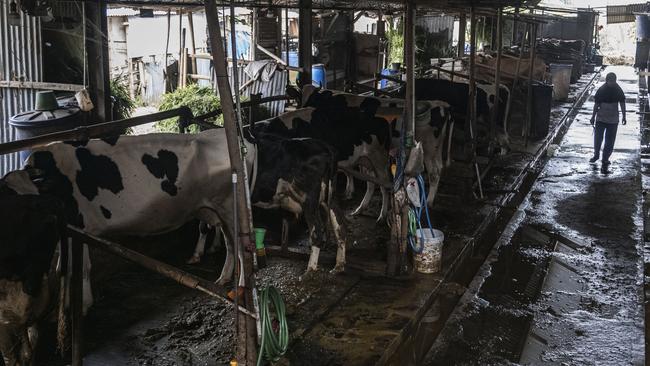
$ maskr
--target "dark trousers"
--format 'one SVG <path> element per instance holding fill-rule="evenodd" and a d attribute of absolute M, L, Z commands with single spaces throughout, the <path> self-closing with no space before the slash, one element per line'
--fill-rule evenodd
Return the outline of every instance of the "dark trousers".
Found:
<path fill-rule="evenodd" d="M 605 123 L 601 122 L 596 122 L 594 130 L 594 156 L 598 157 L 600 154 L 601 147 L 604 135 L 605 142 L 602 155 L 602 161 L 608 161 L 611 154 L 613 150 L 617 132 L 618 124 Z"/>

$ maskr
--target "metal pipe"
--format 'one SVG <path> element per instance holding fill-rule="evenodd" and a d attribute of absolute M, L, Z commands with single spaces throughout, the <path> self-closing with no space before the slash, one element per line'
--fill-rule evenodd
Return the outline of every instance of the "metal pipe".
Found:
<path fill-rule="evenodd" d="M 72 252 L 73 260 L 73 273 L 74 271 L 74 255 L 75 248 L 82 248 L 82 243 L 110 253 L 127 260 L 161 275 L 189 288 L 198 290 L 228 305 L 232 306 L 235 304 L 225 296 L 219 293 L 219 286 L 212 282 L 200 278 L 194 275 L 177 268 L 144 255 L 138 252 L 113 242 L 100 238 L 88 233 L 77 227 L 68 225 L 67 230 L 68 235 L 73 238 Z M 255 314 L 240 306 L 238 306 L 239 311 L 253 318 L 258 318 Z"/>
<path fill-rule="evenodd" d="M 527 148 L 530 133 L 529 132 L 532 123 L 533 115 L 532 108 L 533 110 L 533 91 L 532 86 L 534 66 L 534 62 L 536 55 L 536 50 L 537 24 L 531 24 L 532 30 L 530 41 L 530 47 L 529 54 L 530 52 L 529 73 L 527 93 L 527 102 L 526 109 L 527 109 L 524 134 L 525 138 L 525 145 Z"/>
<path fill-rule="evenodd" d="M 52 142 L 73 140 L 71 141 L 84 141 L 93 138 L 118 135 L 126 128 L 169 118 L 178 117 L 183 121 L 189 122 L 193 119 L 191 110 L 187 107 L 181 107 L 176 109 L 125 119 L 87 126 L 81 126 L 73 129 L 5 143 L 0 144 L 0 155 L 16 152 L 32 148 L 44 146 Z"/>

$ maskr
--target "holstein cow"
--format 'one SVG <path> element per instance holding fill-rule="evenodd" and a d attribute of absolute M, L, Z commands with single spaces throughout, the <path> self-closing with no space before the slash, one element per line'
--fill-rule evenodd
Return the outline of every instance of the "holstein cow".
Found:
<path fill-rule="evenodd" d="M 332 146 L 337 153 L 338 166 L 353 169 L 361 165 L 371 167 L 377 176 L 385 181 L 389 181 L 388 163 L 390 140 L 390 127 L 384 120 L 371 112 L 379 107 L 379 101 L 370 98 L 362 105 L 350 105 L 344 96 L 334 96 L 321 99 L 312 106 L 296 110 L 268 120 L 256 123 L 254 129 L 293 138 L 309 137 L 324 141 Z M 379 219 L 383 219 L 387 215 L 388 197 L 385 195 Z M 364 206 L 363 202 L 355 212 L 359 212 Z M 350 197 L 352 193 L 346 190 L 346 196 Z"/>
<path fill-rule="evenodd" d="M 38 325 L 49 313 L 50 305 L 57 303 L 50 300 L 55 298 L 57 283 L 52 263 L 56 247 L 65 229 L 65 216 L 62 203 L 56 198 L 38 195 L 38 190 L 31 182 L 26 171 L 9 172 L 0 182 L 0 196 L 2 200 L 0 207 L 0 351 L 6 366 L 24 366 L 33 364 L 33 358 L 38 338 Z"/>
<path fill-rule="evenodd" d="M 415 140 L 422 142 L 425 167 L 429 184 L 427 204 L 432 206 L 438 187 L 442 169 L 450 164 L 450 148 L 454 121 L 451 117 L 449 104 L 442 101 L 417 101 L 416 106 Z M 392 125 L 393 136 L 397 136 L 401 128 L 403 109 L 405 103 L 403 99 L 372 97 L 327 90 L 319 90 L 309 84 L 303 88 L 302 101 L 303 105 L 314 107 L 324 110 L 328 110 L 332 100 L 344 100 L 346 105 L 350 107 L 358 107 L 363 115 L 367 115 L 382 119 L 383 123 Z M 355 212 L 359 212 L 369 204 L 375 189 L 375 185 L 368 181 L 366 192 L 361 204 Z M 354 180 L 348 174 L 346 192 L 354 192 Z M 388 197 L 384 188 L 380 189 L 386 206 Z M 376 169 L 378 173 L 384 170 Z"/>
<path fill-rule="evenodd" d="M 156 134 L 92 140 L 82 143 L 54 143 L 33 152 L 26 162 L 26 168 L 42 171 L 41 193 L 48 193 L 60 198 L 64 203 L 68 221 L 97 236 L 108 237 L 131 235 L 144 236 L 168 232 L 193 219 L 198 219 L 214 227 L 220 226 L 226 239 L 226 259 L 218 283 L 223 285 L 231 279 L 234 267 L 233 244 L 233 198 L 231 186 L 231 169 L 224 129 L 217 129 L 195 134 Z M 269 199 L 264 203 L 296 212 L 299 205 L 306 216 L 310 216 L 315 202 L 322 202 L 322 186 L 329 187 L 330 173 L 333 156 L 330 150 L 311 140 L 268 139 L 262 136 L 257 147 L 246 140 L 249 153 L 247 163 L 250 172 L 254 158 L 259 157 L 255 169 L 259 178 L 253 176 L 251 180 L 259 182 L 252 189 L 275 190 L 275 195 L 261 195 L 259 199 Z M 342 239 L 338 241 L 337 270 L 344 267 L 345 247 Z M 84 298 L 85 306 L 89 305 L 91 298 Z M 303 177 L 298 172 L 309 172 L 309 176 Z M 83 295 L 91 296 L 87 286 Z M 335 220 L 326 220 L 336 226 Z M 340 234 L 340 227 L 334 231 Z M 84 260 L 85 267 L 90 261 Z"/>
<path fill-rule="evenodd" d="M 417 100 L 421 100 L 444 101 L 450 105 L 452 113 L 456 119 L 464 120 L 468 110 L 468 99 L 469 85 L 466 80 L 461 82 L 440 79 L 422 78 L 415 81 L 415 96 Z M 497 94 L 495 85 L 477 83 L 476 98 L 476 111 L 479 125 L 485 128 L 489 125 Z M 498 144 L 504 153 L 508 150 L 509 140 L 507 122 L 510 106 L 510 91 L 504 86 L 499 87 L 499 102 L 497 112 L 497 130 L 496 136 Z"/>

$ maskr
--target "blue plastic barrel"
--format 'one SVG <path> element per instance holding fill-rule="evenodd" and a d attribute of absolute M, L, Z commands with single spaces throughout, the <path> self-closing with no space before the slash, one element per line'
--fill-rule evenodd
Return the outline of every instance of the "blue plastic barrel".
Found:
<path fill-rule="evenodd" d="M 636 15 L 636 36 L 637 40 L 646 40 L 650 39 L 650 18 L 646 15 Z"/>
<path fill-rule="evenodd" d="M 391 76 L 395 76 L 399 74 L 399 70 L 387 69 L 383 69 L 381 72 L 382 75 Z M 390 85 L 394 82 L 392 82 L 386 79 L 382 79 L 380 82 L 380 89 L 383 89 Z"/>
<path fill-rule="evenodd" d="M 281 56 L 284 61 L 288 63 L 289 66 L 298 67 L 299 63 L 298 51 L 289 51 L 288 60 L 287 62 L 287 54 L 286 51 L 283 51 Z"/>
<path fill-rule="evenodd" d="M 322 64 L 315 64 L 313 65 L 312 66 L 312 84 L 319 87 L 326 88 L 327 86 L 326 73 L 325 66 Z"/>

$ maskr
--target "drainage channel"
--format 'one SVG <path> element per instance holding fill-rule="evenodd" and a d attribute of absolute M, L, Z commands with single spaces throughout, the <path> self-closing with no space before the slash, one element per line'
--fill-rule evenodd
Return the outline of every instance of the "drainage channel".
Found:
<path fill-rule="evenodd" d="M 559 313 L 576 307 L 575 298 L 567 295 L 582 290 L 580 275 L 570 264 L 562 260 L 563 254 L 568 255 L 580 250 L 583 245 L 571 239 L 539 227 L 522 224 L 525 214 L 521 211 L 517 211 L 485 262 L 461 299 L 449 319 L 445 328 L 425 358 L 431 362 L 427 365 L 517 363 L 527 364 L 536 362 L 545 350 L 552 335 L 543 328 L 532 324 L 535 304 L 541 294 L 552 291 L 559 294 L 545 311 Z"/>

